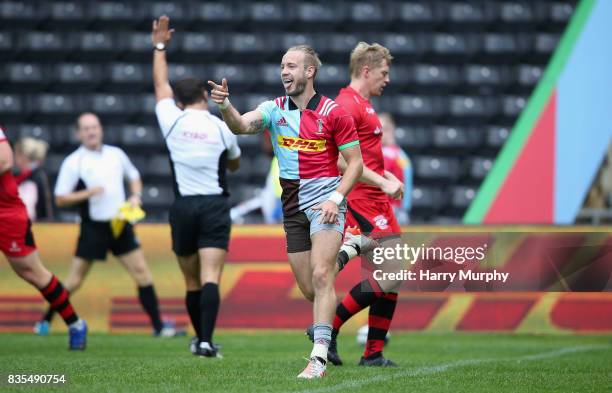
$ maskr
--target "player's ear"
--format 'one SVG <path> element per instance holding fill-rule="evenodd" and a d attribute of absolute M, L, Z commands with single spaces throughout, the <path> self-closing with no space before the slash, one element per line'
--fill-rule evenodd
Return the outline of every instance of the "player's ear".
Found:
<path fill-rule="evenodd" d="M 369 66 L 365 65 L 362 69 L 362 70 L 361 74 L 363 78 L 368 78 L 369 76 L 370 71 Z"/>
<path fill-rule="evenodd" d="M 309 78 L 313 78 L 316 70 L 315 66 L 308 66 L 306 69 L 306 77 Z"/>

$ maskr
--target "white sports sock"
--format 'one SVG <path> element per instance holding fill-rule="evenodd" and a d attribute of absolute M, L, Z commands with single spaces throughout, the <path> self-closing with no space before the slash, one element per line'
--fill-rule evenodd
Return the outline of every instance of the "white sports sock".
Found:
<path fill-rule="evenodd" d="M 327 360 L 328 345 L 320 344 L 314 344 L 310 357 L 311 358 L 316 356 L 321 358 L 325 360 Z"/>
<path fill-rule="evenodd" d="M 348 256 L 348 260 L 349 260 L 358 255 L 358 253 L 355 247 L 353 246 L 343 244 L 340 249 L 340 251 L 344 251 L 346 252 Z"/>

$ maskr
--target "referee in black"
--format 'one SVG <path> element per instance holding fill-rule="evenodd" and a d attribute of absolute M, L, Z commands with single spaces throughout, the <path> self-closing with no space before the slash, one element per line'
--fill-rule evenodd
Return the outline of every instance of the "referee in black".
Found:
<path fill-rule="evenodd" d="M 221 357 L 212 341 L 212 337 L 220 302 L 219 283 L 228 247 L 231 225 L 225 170 L 236 171 L 239 167 L 240 150 L 236 138 L 222 120 L 208 112 L 208 95 L 204 81 L 193 78 L 180 80 L 171 88 L 168 78 L 168 68 L 165 51 L 174 30 L 169 28 L 169 17 L 163 16 L 153 22 L 152 30 L 153 58 L 153 77 L 156 99 L 156 115 L 170 155 L 176 198 L 170 209 L 169 218 L 172 236 L 172 246 L 186 281 L 186 306 L 193 326 L 197 334 L 197 346 L 194 338 L 191 348 L 193 354 L 208 357 Z"/>

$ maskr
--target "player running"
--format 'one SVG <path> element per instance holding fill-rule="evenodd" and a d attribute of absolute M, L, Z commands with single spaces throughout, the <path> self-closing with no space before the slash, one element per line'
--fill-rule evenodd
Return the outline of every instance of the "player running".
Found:
<path fill-rule="evenodd" d="M 384 246 L 396 240 L 401 230 L 389 201 L 389 196 L 396 199 L 402 199 L 404 186 L 402 182 L 384 168 L 384 161 L 382 151 L 382 126 L 369 98 L 380 96 L 389 81 L 389 69 L 393 58 L 388 49 L 378 44 L 370 44 L 361 41 L 351 53 L 349 70 L 351 75 L 350 85 L 341 89 L 335 101 L 346 109 L 354 119 L 360 142 L 360 147 L 364 162 L 363 175 L 348 196 L 347 226 L 356 226 L 364 233 L 376 238 Z M 332 340 L 328 357 L 333 364 L 341 366 L 342 362 L 337 352 L 336 337 L 342 325 L 351 317 L 366 307 L 370 305 L 368 322 L 369 326 L 368 337 L 364 353 L 358 365 L 367 366 L 395 366 L 393 362 L 383 357 L 384 341 L 392 320 L 397 301 L 397 283 L 380 283 L 370 279 L 356 284 L 337 307 L 333 325 Z M 340 166 L 346 165 L 340 160 Z"/>
<path fill-rule="evenodd" d="M 53 309 L 61 315 L 68 327 L 69 335 L 69 350 L 84 350 L 86 346 L 87 328 L 85 321 L 79 318 L 71 305 L 68 293 L 56 276 L 49 272 L 42 263 L 37 252 L 26 209 L 18 194 L 17 185 L 11 171 L 13 163 L 13 153 L 1 127 L 0 130 L 0 249 L 7 258 L 14 271 L 23 279 L 38 289 Z"/>
<path fill-rule="evenodd" d="M 325 375 L 328 347 L 331 339 L 333 311 L 336 306 L 334 287 L 336 257 L 341 246 L 345 220 L 346 204 L 345 197 L 362 174 L 362 162 L 358 139 L 352 117 L 332 100 L 317 93 L 314 88 L 314 80 L 321 63 L 315 51 L 310 46 L 300 45 L 288 49 L 281 61 L 280 74 L 286 95 L 260 104 L 257 109 L 241 115 L 229 102 L 229 92 L 226 79 L 222 79 L 221 86 L 209 80 L 212 89 L 211 98 L 219 105 L 223 119 L 235 134 L 255 134 L 269 128 L 273 147 L 279 162 L 284 221 L 289 261 L 299 287 L 305 295 L 313 298 L 314 344 L 307 367 L 299 374 L 297 378 L 317 378 Z M 337 165 L 339 154 L 347 161 L 344 176 L 340 176 Z"/>

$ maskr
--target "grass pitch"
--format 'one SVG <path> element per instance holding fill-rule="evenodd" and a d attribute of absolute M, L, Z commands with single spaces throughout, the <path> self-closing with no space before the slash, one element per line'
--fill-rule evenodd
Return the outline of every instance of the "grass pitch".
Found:
<path fill-rule="evenodd" d="M 142 335 L 116 335 L 94 334 L 90 336 L 87 350 L 81 354 L 67 351 L 67 337 L 62 334 L 40 337 L 22 334 L 0 334 L 0 392 L 200 392 L 420 392 L 589 392 L 608 392 L 612 383 L 612 336 L 540 336 L 485 334 L 455 334 L 441 335 L 410 333 L 395 333 L 385 354 L 401 366 L 393 369 L 365 368 L 355 366 L 361 354 L 352 334 L 340 335 L 339 348 L 346 365 L 341 367 L 329 366 L 327 378 L 314 381 L 297 381 L 296 376 L 305 366 L 311 345 L 301 333 L 264 331 L 251 333 L 219 332 L 216 340 L 223 345 L 223 359 L 198 358 L 187 352 L 188 338 L 158 339 Z M 7 384 L 8 373 L 65 374 L 67 382 L 62 386 L 41 385 L 16 386 Z"/>

